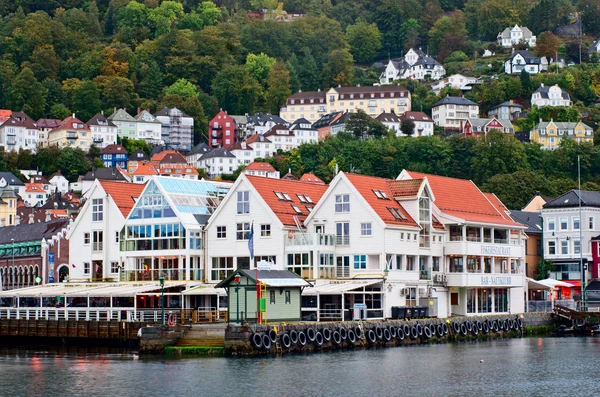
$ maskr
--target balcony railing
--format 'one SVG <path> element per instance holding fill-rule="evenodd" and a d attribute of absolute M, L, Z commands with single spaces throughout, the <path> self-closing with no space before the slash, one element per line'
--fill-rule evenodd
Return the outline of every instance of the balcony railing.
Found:
<path fill-rule="evenodd" d="M 289 235 L 285 239 L 285 246 L 297 246 L 318 245 L 333 246 L 336 240 L 336 236 L 331 234 L 309 233 L 301 233 L 297 232 Z"/>
<path fill-rule="evenodd" d="M 103 250 L 103 243 L 101 242 L 96 242 L 92 243 L 92 249 L 94 252 L 98 252 Z"/>
<path fill-rule="evenodd" d="M 125 270 L 120 272 L 120 281 L 155 281 L 159 280 L 161 275 L 164 276 L 165 280 L 186 280 L 186 271 L 189 271 L 189 279 L 195 281 L 195 280 L 202 281 L 203 279 L 203 269 L 186 269 L 182 270 L 178 269 L 165 269 L 163 270 L 152 269 L 148 270 Z"/>
<path fill-rule="evenodd" d="M 79 138 L 78 133 L 72 132 L 67 132 L 67 139 L 77 139 Z"/>
<path fill-rule="evenodd" d="M 346 246 L 350 245 L 350 236 L 345 236 L 337 235 L 335 241 L 335 245 L 340 246 Z"/>

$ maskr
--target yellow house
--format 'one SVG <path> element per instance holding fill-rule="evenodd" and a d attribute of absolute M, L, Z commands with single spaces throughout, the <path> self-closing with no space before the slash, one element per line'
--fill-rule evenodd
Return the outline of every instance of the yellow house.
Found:
<path fill-rule="evenodd" d="M 87 152 L 91 146 L 92 140 L 92 134 L 90 128 L 84 123 L 75 117 L 75 113 L 73 115 L 67 118 L 57 127 L 48 132 L 48 145 L 51 146 L 79 148 Z"/>
<path fill-rule="evenodd" d="M 6 188 L 4 189 L 0 189 L 0 227 L 7 226 L 14 226 L 16 221 L 17 199 L 16 194 L 12 188 Z"/>
<path fill-rule="evenodd" d="M 551 118 L 551 122 L 544 122 L 540 121 L 531 132 L 530 137 L 531 142 L 535 142 L 540 144 L 542 148 L 552 150 L 558 148 L 563 137 L 565 137 L 573 140 L 577 142 L 593 142 L 593 132 L 592 128 L 581 122 L 554 122 Z"/>

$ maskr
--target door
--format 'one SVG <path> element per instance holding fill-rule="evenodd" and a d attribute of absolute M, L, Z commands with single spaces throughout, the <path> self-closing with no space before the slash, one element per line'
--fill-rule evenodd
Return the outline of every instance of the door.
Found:
<path fill-rule="evenodd" d="M 336 277 L 339 278 L 349 278 L 350 276 L 350 256 L 338 256 L 336 260 Z"/>

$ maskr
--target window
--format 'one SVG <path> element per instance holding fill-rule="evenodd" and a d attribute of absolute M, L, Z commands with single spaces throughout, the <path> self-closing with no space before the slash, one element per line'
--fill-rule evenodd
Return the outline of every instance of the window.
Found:
<path fill-rule="evenodd" d="M 271 290 L 269 291 L 270 293 L 270 304 L 275 304 L 276 302 L 276 297 L 275 290 Z"/>
<path fill-rule="evenodd" d="M 428 195 L 426 191 L 424 191 L 423 196 L 419 198 L 419 214 L 420 222 L 423 223 L 430 223 L 431 221 L 430 206 L 430 200 Z"/>
<path fill-rule="evenodd" d="M 388 210 L 392 215 L 395 219 L 404 220 L 406 220 L 406 218 L 398 208 L 388 207 L 387 208 Z"/>
<path fill-rule="evenodd" d="M 103 199 L 93 199 L 92 202 L 92 213 L 93 221 L 102 221 L 103 219 Z"/>
<path fill-rule="evenodd" d="M 406 269 L 407 271 L 411 271 L 415 270 L 414 266 L 414 262 L 415 260 L 414 256 L 407 256 L 406 259 L 407 257 L 406 265 Z"/>
<path fill-rule="evenodd" d="M 119 263 L 117 262 L 111 262 L 110 265 L 110 270 L 112 274 L 118 273 L 119 265 Z"/>
<path fill-rule="evenodd" d="M 83 270 L 84 274 L 90 274 L 91 267 L 89 262 L 84 262 L 83 265 Z"/>
<path fill-rule="evenodd" d="M 300 202 L 305 203 L 307 202 L 306 197 L 305 199 L 304 195 L 300 194 L 297 194 L 298 199 L 299 197 Z"/>
<path fill-rule="evenodd" d="M 250 223 L 246 222 L 247 223 L 238 223 L 237 226 L 237 230 L 236 239 L 239 240 L 248 240 L 250 236 Z"/>
<path fill-rule="evenodd" d="M 271 237 L 271 225 L 269 224 L 262 224 L 260 225 L 261 231 L 261 237 Z"/>
<path fill-rule="evenodd" d="M 549 241 L 548 244 L 548 254 L 551 255 L 555 255 L 556 253 L 556 242 L 552 241 Z"/>
<path fill-rule="evenodd" d="M 335 195 L 335 212 L 337 213 L 346 212 L 350 212 L 349 194 L 343 194 L 339 195 Z"/>
<path fill-rule="evenodd" d="M 84 243 L 85 245 L 89 245 L 90 243 L 90 233 L 84 233 Z"/>
<path fill-rule="evenodd" d="M 292 209 L 298 214 L 302 214 L 302 210 L 300 208 L 293 204 L 291 204 Z"/>
<path fill-rule="evenodd" d="M 121 232 L 117 231 L 115 233 L 115 243 L 119 243 L 119 237 L 120 233 Z"/>
<path fill-rule="evenodd" d="M 432 257 L 432 271 L 437 272 L 441 271 L 440 270 L 440 257 Z"/>
<path fill-rule="evenodd" d="M 574 217 L 573 220 L 573 230 L 579 230 L 580 228 L 580 218 L 578 217 Z"/>
<path fill-rule="evenodd" d="M 288 194 L 284 192 L 280 193 L 282 194 L 286 201 L 292 201 L 292 200 Z"/>
<path fill-rule="evenodd" d="M 284 295 L 285 293 L 285 304 L 291 304 L 291 291 L 289 290 L 285 290 Z"/>
<path fill-rule="evenodd" d="M 555 230 L 555 220 L 554 218 L 550 218 L 549 220 L 548 218 L 548 230 L 552 231 Z"/>
<path fill-rule="evenodd" d="M 217 226 L 217 239 L 225 239 L 226 237 L 226 226 Z"/>
<path fill-rule="evenodd" d="M 354 258 L 354 269 L 366 269 L 366 255 L 355 255 Z"/>
<path fill-rule="evenodd" d="M 103 231 L 93 231 L 92 234 L 92 251 L 102 251 L 103 247 Z"/>
<path fill-rule="evenodd" d="M 213 257 L 212 261 L 211 280 L 215 281 L 219 280 L 223 280 L 229 276 L 234 270 L 233 263 L 233 257 Z M 237 267 L 242 268 L 239 263 Z M 240 262 L 239 259 L 238 257 L 238 262 Z"/>
<path fill-rule="evenodd" d="M 568 228 L 568 219 L 566 218 L 560 218 L 560 230 L 567 230 Z"/>
<path fill-rule="evenodd" d="M 574 254 L 580 254 L 581 252 L 581 244 L 579 240 L 574 240 L 573 242 Z"/>
<path fill-rule="evenodd" d="M 239 191 L 241 192 L 237 192 L 237 214 L 249 214 L 249 191 Z"/>
<path fill-rule="evenodd" d="M 338 222 L 340 223 L 336 223 L 336 244 L 339 245 L 349 245 L 349 223 L 347 222 Z"/>
<path fill-rule="evenodd" d="M 561 243 L 561 254 L 563 255 L 567 255 L 568 253 L 568 241 L 564 240 L 562 240 Z"/>
<path fill-rule="evenodd" d="M 372 234 L 372 224 L 370 223 L 361 223 L 361 236 L 371 236 Z"/>
<path fill-rule="evenodd" d="M 291 253 L 287 255 L 287 266 L 289 271 L 293 272 L 299 276 L 303 278 L 312 278 L 312 255 L 305 253 L 297 253 L 291 254 Z"/>
<path fill-rule="evenodd" d="M 594 228 L 594 217 L 589 217 L 588 222 L 588 224 L 589 230 L 593 230 Z"/>

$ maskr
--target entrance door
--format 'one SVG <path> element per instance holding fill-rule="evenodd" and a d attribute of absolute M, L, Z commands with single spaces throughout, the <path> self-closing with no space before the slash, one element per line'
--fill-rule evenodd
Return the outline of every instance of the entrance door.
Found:
<path fill-rule="evenodd" d="M 349 278 L 350 276 L 350 256 L 338 256 L 336 260 L 336 277 L 341 278 Z"/>

